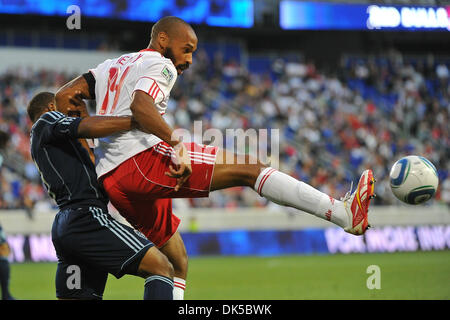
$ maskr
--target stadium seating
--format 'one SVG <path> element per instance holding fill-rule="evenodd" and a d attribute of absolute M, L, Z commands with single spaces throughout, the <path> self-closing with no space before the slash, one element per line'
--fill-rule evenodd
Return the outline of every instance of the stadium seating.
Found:
<path fill-rule="evenodd" d="M 177 82 L 172 92 L 171 102 L 165 118 L 171 125 L 192 130 L 193 121 L 202 120 L 203 128 L 252 128 L 259 129 L 278 128 L 280 133 L 280 169 L 336 197 L 342 196 L 364 168 L 372 167 L 378 180 L 376 204 L 388 205 L 398 203 L 389 190 L 388 174 L 393 161 L 407 154 L 420 154 L 431 160 L 438 168 L 441 188 L 433 201 L 450 203 L 449 124 L 450 103 L 449 78 L 450 59 L 427 57 L 404 57 L 396 52 L 377 57 L 345 56 L 333 74 L 319 71 L 312 62 L 266 57 L 250 58 L 248 64 L 242 63 L 238 47 L 229 47 L 227 59 L 212 47 L 204 47 L 197 50 L 195 63 Z M 0 177 L 0 209 L 30 208 L 34 205 L 53 206 L 43 189 L 29 153 L 29 138 L 30 122 L 27 117 L 26 106 L 32 95 L 41 90 L 53 91 L 77 75 L 51 70 L 19 69 L 0 72 L 0 129 L 11 133 L 11 144 L 5 155 Z M 266 206 L 266 201 L 249 190 L 236 188 L 213 193 L 208 199 L 193 199 L 188 202 L 191 207 L 233 207 Z"/>

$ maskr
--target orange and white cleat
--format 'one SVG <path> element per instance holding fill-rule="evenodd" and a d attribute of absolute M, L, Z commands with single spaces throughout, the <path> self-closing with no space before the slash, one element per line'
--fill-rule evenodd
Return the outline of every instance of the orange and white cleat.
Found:
<path fill-rule="evenodd" d="M 351 194 L 352 187 L 350 190 L 341 200 L 343 201 L 349 220 L 348 226 L 343 229 L 347 232 L 356 235 L 362 235 L 370 226 L 368 222 L 368 211 L 371 199 L 375 198 L 374 188 L 376 180 L 374 179 L 372 170 L 368 169 L 363 172 L 359 180 L 356 190 Z"/>

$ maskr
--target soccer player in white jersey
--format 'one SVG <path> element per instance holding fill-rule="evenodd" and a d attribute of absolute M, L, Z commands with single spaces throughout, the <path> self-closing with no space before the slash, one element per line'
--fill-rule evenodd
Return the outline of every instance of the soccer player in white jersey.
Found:
<path fill-rule="evenodd" d="M 65 112 L 80 112 L 86 115 L 84 104 L 76 104 L 82 99 L 97 99 L 97 115 L 132 115 L 146 133 L 136 130 L 101 139 L 95 150 L 97 174 L 109 196 L 111 202 L 126 219 L 149 238 L 167 256 L 174 266 L 174 299 L 183 299 L 188 262 L 184 244 L 177 230 L 180 220 L 172 212 L 171 198 L 190 197 L 207 197 L 211 191 L 238 186 L 248 186 L 264 197 L 278 204 L 295 208 L 332 222 L 351 234 L 362 235 L 368 227 L 368 210 L 371 199 L 374 195 L 374 178 L 371 170 L 364 171 L 354 192 L 339 200 L 325 194 L 305 183 L 297 180 L 246 155 L 244 163 L 238 163 L 237 155 L 216 147 L 182 142 L 174 137 L 172 128 L 165 122 L 164 117 L 171 90 L 178 76 L 193 63 L 192 56 L 197 47 L 197 36 L 190 25 L 178 17 L 164 17 L 153 26 L 150 43 L 147 49 L 105 61 L 86 74 L 75 79 L 59 90 L 56 98 L 58 110 Z"/>

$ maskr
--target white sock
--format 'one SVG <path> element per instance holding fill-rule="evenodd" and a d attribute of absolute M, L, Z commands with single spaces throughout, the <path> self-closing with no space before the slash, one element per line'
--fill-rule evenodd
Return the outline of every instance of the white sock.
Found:
<path fill-rule="evenodd" d="M 176 277 L 174 277 L 173 280 L 174 284 L 173 289 L 173 300 L 184 300 L 184 294 L 186 282 L 184 279 Z"/>
<path fill-rule="evenodd" d="M 272 168 L 268 167 L 261 172 L 255 183 L 254 190 L 269 200 L 278 204 L 295 208 L 332 222 L 342 227 L 346 227 L 348 223 L 348 218 L 342 201 L 337 200 L 303 182 L 297 180 L 292 177 Z"/>

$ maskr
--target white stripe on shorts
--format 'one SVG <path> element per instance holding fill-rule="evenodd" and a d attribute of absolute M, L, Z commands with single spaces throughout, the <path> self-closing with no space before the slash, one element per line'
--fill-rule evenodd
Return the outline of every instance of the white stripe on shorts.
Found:
<path fill-rule="evenodd" d="M 197 162 L 208 164 L 214 165 L 215 164 L 215 160 L 210 160 L 203 158 L 204 157 L 189 154 L 189 155 L 191 159 L 196 161 Z"/>
<path fill-rule="evenodd" d="M 137 239 L 137 235 L 132 233 L 126 229 L 119 223 L 115 220 L 111 219 L 112 220 L 108 220 L 112 226 L 116 228 L 118 231 L 123 233 L 131 242 L 135 244 L 138 249 L 140 250 L 145 246 Z M 107 216 L 107 215 L 103 213 L 102 212 L 102 210 L 98 208 L 95 208 L 98 210 L 103 214 L 102 215 L 106 220 Z"/>
<path fill-rule="evenodd" d="M 188 154 L 189 152 L 190 154 L 200 156 L 205 157 L 205 159 L 211 160 L 215 160 L 216 156 L 216 155 L 209 154 L 207 153 L 203 153 L 199 152 L 191 151 L 188 150 Z"/>
<path fill-rule="evenodd" d="M 195 160 L 195 162 L 197 162 L 209 164 L 215 164 L 216 155 L 192 151 L 188 151 L 188 153 L 191 159 Z M 170 147 L 164 146 L 166 145 L 158 144 L 154 149 L 154 151 L 166 156 L 169 156 L 174 157 L 174 150 Z"/>
<path fill-rule="evenodd" d="M 101 225 L 106 227 L 113 233 L 122 241 L 129 247 L 136 252 L 140 251 L 144 246 L 144 245 L 134 238 L 134 236 L 121 226 L 115 221 L 108 220 L 106 215 L 102 213 L 101 209 L 93 207 L 90 207 L 90 211 L 93 215 L 93 216 Z"/>

